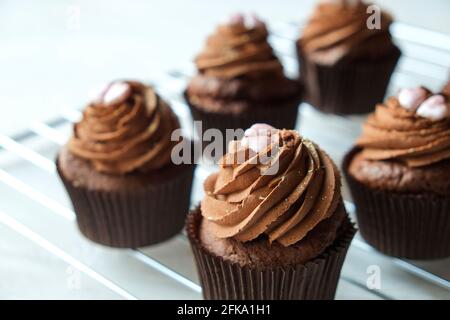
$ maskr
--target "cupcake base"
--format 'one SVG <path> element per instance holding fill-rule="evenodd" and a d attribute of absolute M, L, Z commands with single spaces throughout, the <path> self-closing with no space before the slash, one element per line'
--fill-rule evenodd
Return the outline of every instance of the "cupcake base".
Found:
<path fill-rule="evenodd" d="M 187 211 L 190 204 L 190 193 L 195 166 L 191 165 L 173 166 L 163 169 L 173 171 L 168 174 L 168 179 L 137 188 L 118 190 L 100 190 L 81 185 L 66 177 L 57 159 L 57 167 L 58 173 L 71 199 L 77 219 L 79 229 L 84 236 L 97 243 L 108 246 L 122 248 L 134 248 L 146 246 L 161 242 L 179 233 L 183 227 Z"/>
<path fill-rule="evenodd" d="M 391 54 L 379 60 L 372 61 L 350 62 L 343 61 L 333 66 L 321 65 L 309 60 L 297 43 L 297 53 L 300 64 L 300 79 L 304 86 L 305 92 L 305 100 L 316 108 L 326 113 L 343 114 L 362 114 L 371 112 L 377 103 L 383 101 L 391 76 L 396 66 L 401 54 L 400 50 L 395 46 Z"/>
<path fill-rule="evenodd" d="M 450 256 L 450 199 L 430 194 L 411 194 L 380 190 L 371 188 L 360 182 L 351 176 L 348 171 L 349 166 L 355 154 L 361 150 L 354 148 L 345 156 L 343 164 L 343 170 L 355 203 L 359 229 L 363 238 L 372 246 L 382 253 L 395 257 L 413 259 L 438 259 Z"/>
<path fill-rule="evenodd" d="M 326 251 L 313 260 L 304 264 L 264 268 L 254 268 L 233 263 L 211 253 L 203 247 L 199 238 L 199 227 L 202 217 L 199 209 L 189 213 L 186 224 L 186 229 L 194 254 L 205 299 L 236 300 L 281 300 L 285 299 L 294 300 L 316 299 L 327 300 L 334 298 L 341 270 L 348 248 L 356 230 L 347 217 L 342 228 L 342 233 Z"/>

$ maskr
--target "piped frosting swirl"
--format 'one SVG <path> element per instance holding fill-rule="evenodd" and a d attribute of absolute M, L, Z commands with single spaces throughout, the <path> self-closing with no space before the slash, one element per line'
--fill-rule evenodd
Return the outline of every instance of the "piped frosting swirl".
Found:
<path fill-rule="evenodd" d="M 450 158 L 450 104 L 447 98 L 440 94 L 433 94 L 425 88 L 414 88 L 412 89 L 402 89 L 397 96 L 389 97 L 385 103 L 377 105 L 375 112 L 369 116 L 363 127 L 363 134 L 357 141 L 357 145 L 362 148 L 362 157 L 371 160 L 398 160 L 412 167 L 420 167 L 430 165 Z"/>
<path fill-rule="evenodd" d="M 246 242 L 254 239 L 266 233 L 270 242 L 276 241 L 284 246 L 292 245 L 301 240 L 322 221 L 330 217 L 335 211 L 341 201 L 340 176 L 334 164 L 327 154 L 310 141 L 301 137 L 295 130 L 270 130 L 260 126 L 247 133 L 247 142 L 242 144 L 236 141 L 231 143 L 230 152 L 223 157 L 219 172 L 209 176 L 204 183 L 205 197 L 201 204 L 202 216 L 212 222 L 212 231 L 218 238 L 227 238 L 234 237 L 237 241 Z M 266 143 L 251 141 L 259 137 Z M 270 154 L 272 161 L 262 160 Z"/>
<path fill-rule="evenodd" d="M 200 73 L 208 76 L 229 79 L 239 77 L 253 77 L 260 74 L 271 73 L 282 75 L 283 69 L 281 64 L 274 54 L 272 49 L 267 40 L 268 32 L 264 23 L 255 16 L 235 15 L 227 23 L 219 25 L 216 31 L 208 39 L 203 50 L 195 59 L 196 65 Z"/>
<path fill-rule="evenodd" d="M 108 84 L 97 98 L 87 106 L 83 113 L 83 117 L 81 121 L 75 124 L 73 135 L 69 141 L 68 145 L 70 152 L 79 157 L 90 161 L 97 171 L 112 174 L 124 174 L 136 171 L 148 171 L 161 168 L 170 162 L 171 150 L 177 142 L 171 140 L 172 131 L 180 127 L 177 118 L 168 105 L 157 95 L 153 89 L 137 82 L 129 81 L 119 81 Z"/>
<path fill-rule="evenodd" d="M 392 18 L 387 14 L 383 12 L 380 13 L 380 23 L 379 28 L 368 28 L 367 23 L 372 11 L 368 9 L 370 5 L 358 0 L 351 1 L 347 0 L 336 0 L 334 1 L 322 1 L 315 9 L 303 32 L 302 36 L 299 43 L 303 51 L 312 59 L 318 63 L 325 64 L 333 64 L 345 58 L 374 57 L 379 57 L 391 53 L 394 48 L 389 31 L 389 27 L 392 22 Z"/>

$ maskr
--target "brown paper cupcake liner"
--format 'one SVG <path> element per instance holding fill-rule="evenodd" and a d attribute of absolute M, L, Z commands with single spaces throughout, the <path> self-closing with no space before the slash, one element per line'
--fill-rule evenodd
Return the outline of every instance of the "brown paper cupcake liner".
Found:
<path fill-rule="evenodd" d="M 84 236 L 97 243 L 112 247 L 127 248 L 134 248 L 146 246 L 161 242 L 177 234 L 182 230 L 190 204 L 190 194 L 195 166 L 187 165 L 176 175 L 164 182 L 149 186 L 142 190 L 129 192 L 91 190 L 83 187 L 75 186 L 72 182 L 65 178 L 60 169 L 57 161 L 58 172 L 72 202 L 77 219 L 79 229 Z"/>
<path fill-rule="evenodd" d="M 184 92 L 185 103 L 189 106 L 192 116 L 195 121 L 202 121 L 202 127 L 203 131 L 213 128 L 221 131 L 225 138 L 226 129 L 242 129 L 244 130 L 256 123 L 266 123 L 271 125 L 276 128 L 295 129 L 301 98 L 293 99 L 292 102 L 286 102 L 282 105 L 275 105 L 272 107 L 255 107 L 250 110 L 237 114 L 212 112 L 208 112 L 191 104 L 187 96 L 186 92 Z M 203 149 L 208 143 L 209 142 L 204 142 Z M 225 149 L 228 144 L 225 141 L 224 145 Z"/>
<path fill-rule="evenodd" d="M 349 219 L 345 222 L 344 231 L 326 251 L 317 258 L 304 264 L 271 268 L 251 268 L 227 261 L 222 258 L 211 253 L 202 246 L 198 236 L 199 225 L 202 217 L 198 208 L 189 214 L 186 223 L 186 228 L 196 262 L 203 293 L 204 299 L 233 300 L 303 300 L 308 299 L 327 300 L 334 299 L 335 293 L 341 270 L 348 248 L 356 231 Z"/>
<path fill-rule="evenodd" d="M 305 92 L 305 100 L 321 111 L 328 113 L 343 114 L 363 114 L 373 111 L 375 105 L 383 101 L 392 74 L 402 53 L 396 46 L 391 54 L 382 60 L 361 62 L 344 62 L 331 66 L 320 65 L 309 60 L 307 56 L 303 53 L 301 48 L 297 44 L 297 53 L 300 64 L 300 79 L 304 86 Z"/>
<path fill-rule="evenodd" d="M 349 165 L 353 157 L 359 150 L 355 148 L 346 155 L 343 165 L 343 170 L 355 203 L 358 224 L 362 237 L 371 245 L 382 253 L 396 257 L 414 259 L 435 259 L 450 257 L 450 199 L 429 194 L 404 194 L 396 192 L 373 189 L 353 178 L 348 172 Z"/>

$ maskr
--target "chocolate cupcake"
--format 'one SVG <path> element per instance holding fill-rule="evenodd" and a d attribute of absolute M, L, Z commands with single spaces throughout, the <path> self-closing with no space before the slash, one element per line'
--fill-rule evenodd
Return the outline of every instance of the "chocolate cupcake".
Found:
<path fill-rule="evenodd" d="M 389 30 L 392 20 L 390 16 L 383 12 L 379 12 L 379 21 L 372 19 L 370 15 L 378 15 L 369 6 L 361 1 L 324 1 L 318 5 L 306 26 L 301 37 L 296 44 L 300 68 L 300 78 L 305 90 L 305 100 L 323 112 L 342 114 L 359 114 L 371 112 L 375 104 L 383 101 L 390 79 L 401 53 L 399 49 L 393 44 Z"/>
<path fill-rule="evenodd" d="M 137 82 L 119 81 L 110 84 L 104 89 L 98 99 L 90 103 L 84 111 L 82 120 L 74 126 L 73 136 L 59 154 L 57 160 L 58 172 L 72 201 L 80 231 L 88 238 L 95 242 L 114 247 L 133 248 L 153 244 L 164 240 L 176 234 L 182 229 L 189 205 L 194 166 L 189 164 L 174 165 L 171 160 L 172 148 L 178 143 L 189 143 L 185 140 L 171 141 L 171 133 L 180 127 L 177 117 L 170 108 L 155 92 L 152 88 Z"/>
<path fill-rule="evenodd" d="M 379 104 L 364 125 L 362 136 L 357 140 L 355 148 L 347 154 L 344 163 L 344 170 L 356 205 L 358 221 L 361 233 L 367 242 L 383 253 L 394 256 L 415 259 L 427 259 L 450 257 L 450 101 L 441 94 L 433 94 L 425 88 L 402 89 L 397 96 L 391 97 L 383 104 Z"/>
<path fill-rule="evenodd" d="M 191 79 L 185 92 L 185 98 L 190 107 L 194 120 L 202 121 L 203 129 L 217 128 L 223 133 L 228 129 L 249 128 L 252 124 L 261 122 L 268 123 L 277 127 L 291 129 L 295 127 L 300 99 L 300 89 L 297 82 L 286 77 L 281 64 L 267 40 L 268 34 L 265 24 L 255 17 L 245 17 L 240 14 L 231 18 L 228 23 L 219 25 L 215 33 L 209 37 L 203 50 L 197 57 L 195 62 L 199 73 Z"/>
<path fill-rule="evenodd" d="M 346 213 L 341 197 L 339 173 L 329 156 L 313 143 L 292 130 L 276 130 L 266 125 L 258 124 L 247 130 L 244 139 L 230 143 L 230 151 L 222 158 L 219 172 L 209 176 L 204 183 L 205 196 L 199 208 L 190 213 L 187 220 L 187 232 L 195 257 L 205 299 L 333 299 L 344 259 L 355 230 Z"/>

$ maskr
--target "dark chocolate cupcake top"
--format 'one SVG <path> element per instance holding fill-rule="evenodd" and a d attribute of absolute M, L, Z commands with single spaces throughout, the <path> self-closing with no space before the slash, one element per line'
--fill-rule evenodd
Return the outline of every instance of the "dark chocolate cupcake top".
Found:
<path fill-rule="evenodd" d="M 219 25 L 216 31 L 208 39 L 203 50 L 197 57 L 195 61 L 197 67 L 200 73 L 209 76 L 228 79 L 239 77 L 253 77 L 262 73 L 282 73 L 283 69 L 279 61 L 275 56 L 271 47 L 267 40 L 268 32 L 264 23 L 255 16 L 245 17 L 242 15 L 237 15 L 232 17 L 228 23 Z"/>
<path fill-rule="evenodd" d="M 323 1 L 317 6 L 305 28 L 299 42 L 301 49 L 311 59 L 320 64 L 334 64 L 345 58 L 350 59 L 366 58 L 370 59 L 372 57 L 377 58 L 391 53 L 394 47 L 392 43 L 389 31 L 389 27 L 392 22 L 392 18 L 384 12 L 380 12 L 379 28 L 369 28 L 368 23 L 372 10 L 368 7 L 371 5 L 359 0 L 337 0 L 329 1 Z M 369 21 L 371 23 L 376 21 Z"/>
<path fill-rule="evenodd" d="M 247 130 L 244 139 L 232 142 L 229 153 L 224 156 L 218 173 L 210 175 L 204 183 L 205 197 L 201 204 L 201 210 L 203 217 L 212 223 L 211 230 L 217 238 L 233 238 L 242 242 L 247 242 L 265 234 L 271 243 L 275 241 L 284 246 L 295 244 L 302 239 L 321 222 L 330 217 L 335 211 L 341 201 L 340 176 L 336 167 L 328 155 L 310 141 L 301 137 L 295 130 L 276 130 L 270 126 L 258 124 Z"/>
<path fill-rule="evenodd" d="M 415 88 L 413 89 L 402 89 L 397 96 L 389 97 L 385 103 L 377 105 L 375 112 L 369 116 L 363 127 L 363 134 L 357 141 L 357 145 L 362 148 L 362 157 L 371 160 L 397 160 L 411 167 L 420 167 L 430 165 L 450 158 L 450 103 L 448 98 L 441 94 L 434 94 L 424 88 Z"/>
<path fill-rule="evenodd" d="M 90 161 L 97 171 L 112 174 L 124 174 L 136 171 L 148 171 L 158 169 L 170 163 L 171 150 L 177 142 L 171 140 L 172 131 L 180 127 L 177 118 L 168 105 L 157 95 L 153 89 L 137 82 L 129 81 L 117 81 L 107 85 L 96 100 L 90 103 L 84 111 L 82 120 L 75 125 L 73 135 L 68 144 L 70 152 L 79 157 Z"/>

